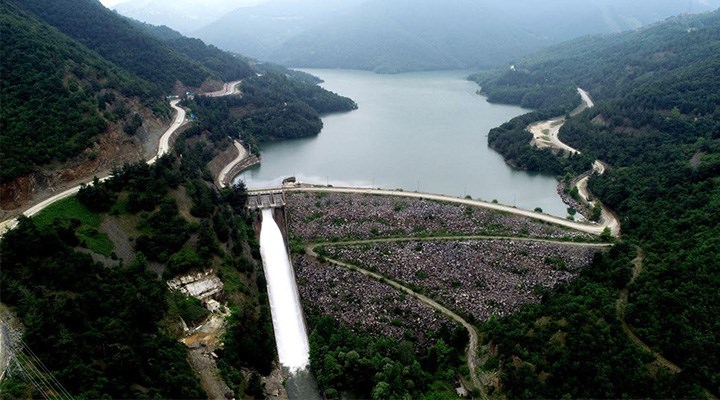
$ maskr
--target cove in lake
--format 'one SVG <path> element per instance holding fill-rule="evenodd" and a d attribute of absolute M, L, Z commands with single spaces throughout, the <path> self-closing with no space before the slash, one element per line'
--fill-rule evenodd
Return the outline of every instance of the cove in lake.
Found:
<path fill-rule="evenodd" d="M 513 170 L 500 155 L 487 146 L 487 133 L 491 129 L 529 110 L 513 106 L 492 104 L 476 93 L 478 86 L 466 80 L 467 71 L 447 71 L 381 75 L 370 72 L 347 70 L 312 70 L 304 70 L 324 80 L 323 87 L 358 102 L 359 110 L 323 116 L 324 129 L 317 137 L 263 144 L 261 164 L 242 173 L 236 179 L 243 179 L 250 188 L 277 187 L 287 176 L 296 176 L 300 182 L 341 186 L 376 187 L 462 196 L 468 195 L 488 201 L 496 199 L 501 203 L 531 210 L 539 206 L 547 213 L 566 216 L 566 207 L 555 191 L 557 183 L 554 177 Z"/>

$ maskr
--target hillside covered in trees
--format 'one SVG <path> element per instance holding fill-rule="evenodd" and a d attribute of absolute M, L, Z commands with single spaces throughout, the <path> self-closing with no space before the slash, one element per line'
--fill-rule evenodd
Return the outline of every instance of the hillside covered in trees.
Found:
<path fill-rule="evenodd" d="M 63 161 L 80 153 L 91 145 L 97 136 L 105 132 L 109 123 L 125 124 L 131 120 L 130 98 L 136 96 L 149 99 L 157 93 L 153 85 L 106 61 L 84 46 L 59 32 L 13 4 L 3 1 L 0 7 L 2 45 L 0 49 L 0 79 L 2 83 L 0 94 L 0 150 L 3 162 L 0 171 L 0 179 L 7 180 L 31 172 L 36 165 L 46 164 L 54 160 Z"/>
<path fill-rule="evenodd" d="M 385 73 L 393 73 L 422 70 L 463 69 L 498 66 L 553 44 L 590 34 L 617 32 L 636 28 L 680 13 L 710 11 L 720 6 L 718 0 L 654 0 L 651 7 L 640 1 L 612 0 L 557 0 L 542 2 L 527 0 L 498 1 L 482 0 L 399 0 L 391 1 L 369 0 L 271 0 L 253 4 L 244 4 L 221 16 L 213 15 L 220 7 L 201 11 L 180 0 L 167 4 L 137 0 L 130 0 L 114 7 L 120 13 L 152 23 L 168 25 L 227 50 L 296 67 L 365 69 Z M 214 23 L 201 22 L 204 17 L 212 18 Z"/>
<path fill-rule="evenodd" d="M 335 112 L 349 111 L 358 108 L 356 104 L 350 99 L 328 91 L 314 84 L 305 83 L 275 72 L 269 72 L 263 75 L 244 80 L 241 85 L 242 97 L 229 96 L 217 98 L 201 96 L 183 103 L 199 116 L 196 125 L 212 132 L 212 138 L 219 139 L 230 136 L 240 138 L 257 151 L 259 142 L 299 138 L 316 135 L 321 131 L 323 124 L 319 115 Z"/>
<path fill-rule="evenodd" d="M 161 96 L 171 92 L 178 83 L 191 87 L 198 87 L 208 80 L 235 80 L 252 75 L 253 71 L 246 61 L 194 40 L 180 36 L 164 42 L 150 35 L 126 19 L 104 8 L 97 1 L 85 0 L 51 2 L 24 0 L 1 0 L 0 7 L 2 22 L 2 42 L 0 58 L 0 97 L 2 101 L 0 139 L 3 162 L 0 178 L 6 184 L 21 176 L 72 161 L 76 164 L 92 163 L 98 152 L 97 146 L 102 136 L 113 132 L 119 134 L 114 143 L 131 141 L 140 153 L 142 139 L 132 137 L 148 118 L 154 123 L 170 116 L 170 108 Z"/>
<path fill-rule="evenodd" d="M 720 335 L 720 304 L 716 299 L 720 288 L 720 225 L 717 219 L 720 212 L 720 60 L 720 12 L 679 17 L 633 32 L 575 40 L 515 63 L 515 68 L 473 76 L 492 101 L 515 103 L 541 110 L 512 121 L 490 133 L 490 143 L 514 164 L 532 170 L 554 173 L 577 172 L 590 168 L 589 163 L 574 165 L 572 159 L 557 159 L 551 153 L 530 148 L 531 134 L 525 130 L 529 123 L 570 111 L 579 101 L 575 88 L 579 86 L 593 94 L 597 106 L 569 119 L 560 131 L 560 140 L 610 165 L 609 171 L 590 180 L 590 189 L 599 199 L 621 216 L 624 242 L 638 246 L 644 256 L 635 260 L 641 274 L 630 284 L 626 320 L 638 337 L 681 368 L 680 379 L 695 386 L 673 396 L 686 397 L 702 396 L 701 387 L 717 395 L 720 391 Z M 572 397 L 615 397 L 619 392 L 587 393 L 578 373 L 551 363 L 549 350 L 538 347 L 517 347 L 518 336 L 511 338 L 523 323 L 529 331 L 535 319 L 557 307 L 551 298 L 544 309 L 512 316 L 491 329 L 490 341 L 497 344 L 504 385 L 513 397 L 557 397 L 563 394 L 550 384 L 555 374 L 563 374 L 566 393 Z M 608 320 L 609 337 L 602 339 L 598 328 L 565 336 L 562 341 L 579 341 L 587 347 L 625 335 L 618 327 L 619 320 Z M 613 306 L 611 295 L 603 301 L 585 304 L 587 312 L 599 312 Z M 651 392 L 639 396 L 662 397 L 669 395 L 656 386 Z M 655 375 L 662 381 L 673 373 L 662 367 Z M 591 293 L 577 292 L 577 299 L 590 298 Z M 530 364 L 509 363 L 515 356 Z M 601 371 L 611 364 L 600 363 L 593 367 Z M 609 262 L 621 262 L 618 254 Z M 544 360 L 543 368 L 535 360 Z"/>
<path fill-rule="evenodd" d="M 227 70 L 227 62 L 223 64 L 210 64 L 202 53 L 213 52 L 204 45 L 190 41 L 172 42 L 172 46 L 149 34 L 126 19 L 107 9 L 98 2 L 91 0 L 73 0 L 48 2 L 39 0 L 9 0 L 15 2 L 66 34 L 80 42 L 106 59 L 144 79 L 154 83 L 164 92 L 170 92 L 178 80 L 188 87 L 199 87 L 206 79 L 224 80 L 228 81 L 242 78 L 250 75 L 251 71 L 246 65 L 238 71 Z M 238 58 L 234 63 L 243 64 Z M 236 73 L 232 75 L 227 72 Z"/>
<path fill-rule="evenodd" d="M 275 346 L 258 247 L 251 221 L 243 206 L 246 194 L 243 185 L 217 191 L 205 166 L 219 151 L 203 131 L 190 131 L 178 139 L 176 156 L 165 156 L 152 166 L 143 163 L 126 165 L 113 171 L 111 180 L 82 188 L 78 195 L 54 204 L 33 219 L 23 218 L 18 228 L 6 234 L 0 244 L 2 298 L 23 325 L 24 340 L 37 356 L 71 394 L 80 398 L 206 398 L 197 373 L 188 362 L 188 349 L 179 342 L 185 323 L 192 327 L 204 320 L 208 313 L 198 300 L 169 289 L 164 280 L 190 272 L 212 271 L 224 284 L 222 296 L 231 312 L 223 338 L 224 349 L 217 352 L 217 364 L 223 379 L 233 393 L 263 396 L 259 376 L 269 374 L 275 355 Z M 1 386 L 3 398 L 24 399 L 53 396 L 40 391 L 18 373 L 4 379 Z"/>
<path fill-rule="evenodd" d="M 0 154 L 3 160 L 0 176 L 3 185 L 2 202 L 9 209 L 17 207 L 46 188 L 62 186 L 63 182 L 87 178 L 128 161 L 142 159 L 155 145 L 153 138 L 173 113 L 163 96 L 188 90 L 201 92 L 219 87 L 221 83 L 253 77 L 258 73 L 275 73 L 295 78 L 253 97 L 262 99 L 254 113 L 255 122 L 247 129 L 253 131 L 273 124 L 277 126 L 284 124 L 266 113 L 282 108 L 287 101 L 294 117 L 304 127 L 299 134 L 316 134 L 321 126 L 317 113 L 351 108 L 355 105 L 349 99 L 339 106 L 334 98 L 315 85 L 319 81 L 311 76 L 276 65 L 262 63 L 222 51 L 199 40 L 185 37 L 169 28 L 149 25 L 123 17 L 105 8 L 96 0 L 77 0 L 48 2 L 31 0 L 1 0 L 2 44 L 0 59 L 0 99 L 3 105 L 0 111 Z M 316 109 L 293 101 L 294 96 L 304 96 Z M 280 85 L 288 88 L 289 92 L 280 90 Z M 277 138 L 292 135 L 280 133 Z"/>

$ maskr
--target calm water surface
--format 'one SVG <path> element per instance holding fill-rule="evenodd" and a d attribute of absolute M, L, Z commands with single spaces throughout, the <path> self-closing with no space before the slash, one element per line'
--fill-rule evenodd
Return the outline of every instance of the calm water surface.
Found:
<path fill-rule="evenodd" d="M 302 182 L 343 186 L 377 187 L 427 192 L 492 200 L 526 209 L 540 207 L 547 213 L 564 216 L 566 207 L 556 194 L 556 180 L 552 177 L 515 171 L 505 163 L 502 157 L 487 146 L 487 134 L 489 130 L 527 111 L 519 107 L 489 104 L 484 97 L 476 95 L 477 85 L 466 80 L 467 71 L 450 71 L 381 75 L 370 72 L 345 70 L 313 70 L 305 70 L 323 79 L 323 88 L 354 99 L 360 108 L 352 112 L 323 116 L 324 129 L 317 137 L 263 145 L 261 164 L 241 174 L 237 179 L 244 179 L 249 188 L 278 187 L 284 177 L 295 176 Z"/>

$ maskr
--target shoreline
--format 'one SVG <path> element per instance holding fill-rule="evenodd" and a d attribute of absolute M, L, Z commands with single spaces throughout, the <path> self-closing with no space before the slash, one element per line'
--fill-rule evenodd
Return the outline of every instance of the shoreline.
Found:
<path fill-rule="evenodd" d="M 558 183 L 558 193 L 563 202 L 570 207 L 574 208 L 587 219 L 588 215 L 582 214 L 585 208 L 592 210 L 598 202 L 601 208 L 601 217 L 599 222 L 610 229 L 612 235 L 618 237 L 620 233 L 620 222 L 615 213 L 604 205 L 598 200 L 591 201 L 592 196 L 587 187 L 590 176 L 596 173 L 601 176 L 609 167 L 600 160 L 595 160 L 591 169 L 573 178 L 570 185 L 578 190 L 580 200 L 569 201 L 567 196 L 561 192 L 562 182 Z M 581 154 L 580 151 L 566 144 L 559 139 L 559 132 L 567 118 L 563 116 L 558 116 L 545 121 L 541 121 L 528 125 L 527 130 L 534 136 L 529 144 L 541 148 L 550 148 L 570 155 Z M 594 103 L 588 92 L 578 87 L 577 90 L 581 97 L 582 102 L 575 110 L 570 113 L 570 117 L 576 116 L 587 109 L 594 107 Z M 580 210 L 576 205 L 581 205 Z"/>

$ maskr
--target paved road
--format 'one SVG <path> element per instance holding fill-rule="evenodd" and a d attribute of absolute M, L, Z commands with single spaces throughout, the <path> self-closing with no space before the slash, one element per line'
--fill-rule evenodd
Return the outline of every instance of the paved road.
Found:
<path fill-rule="evenodd" d="M 286 188 L 287 191 L 314 192 L 323 192 L 368 194 L 415 198 L 434 200 L 485 208 L 523 216 L 551 223 L 594 235 L 600 235 L 608 224 L 600 224 L 582 223 L 573 221 L 550 215 L 503 205 L 476 200 L 454 197 L 437 194 L 391 190 L 361 188 L 341 187 L 297 187 L 295 188 Z M 257 191 L 267 191 L 267 189 Z"/>
<path fill-rule="evenodd" d="M 171 107 L 176 111 L 175 119 L 171 125 L 163 134 L 160 139 L 158 146 L 157 154 L 146 162 L 150 165 L 154 164 L 158 159 L 169 152 L 171 147 L 170 141 L 173 135 L 185 122 L 186 111 L 177 104 L 181 101 L 178 99 L 170 102 Z"/>
<path fill-rule="evenodd" d="M 149 165 L 153 164 L 161 157 L 169 152 L 171 147 L 171 140 L 173 135 L 185 122 L 186 111 L 177 105 L 181 100 L 177 99 L 170 102 L 171 107 L 176 111 L 174 120 L 168 129 L 164 132 L 159 141 L 157 153 L 154 157 L 147 161 Z M 22 214 L 28 217 L 34 216 L 48 206 L 58 201 L 76 194 L 80 189 L 80 184 L 55 195 L 25 210 Z M 236 81 L 226 84 L 223 90 L 209 94 L 216 97 L 221 96 L 230 95 L 238 92 L 236 86 L 242 81 Z M 12 218 L 7 220 L 0 222 L 0 239 L 8 231 L 14 229 L 18 223 L 16 218 Z M 100 178 L 101 182 L 110 178 L 107 175 Z"/>
<path fill-rule="evenodd" d="M 245 148 L 239 141 L 235 140 L 234 145 L 238 151 L 238 156 L 232 161 L 223 168 L 219 174 L 217 179 L 219 188 L 223 188 L 227 186 L 225 182 L 228 174 L 234 166 L 239 163 L 248 156 L 248 152 Z"/>
<path fill-rule="evenodd" d="M 146 162 L 150 165 L 154 164 L 158 158 L 169 152 L 170 146 L 170 140 L 172 136 L 184 123 L 186 113 L 184 109 L 180 108 L 178 104 L 181 100 L 174 100 L 170 103 L 172 108 L 176 110 L 176 114 L 173 122 L 169 128 L 162 135 L 159 142 L 157 154 Z M 79 192 L 81 185 L 78 185 L 57 194 L 29 208 L 22 213 L 23 216 L 31 217 L 37 214 L 45 208 L 56 202 L 74 195 Z M 15 228 L 18 223 L 17 219 L 13 218 L 0 223 L 0 239 L 5 232 Z M 110 178 L 104 175 L 100 180 L 102 182 Z"/>
<path fill-rule="evenodd" d="M 215 92 L 207 93 L 204 95 L 211 97 L 220 97 L 240 93 L 239 89 L 237 87 L 243 80 L 237 80 L 229 83 L 225 83 L 223 89 Z"/>

